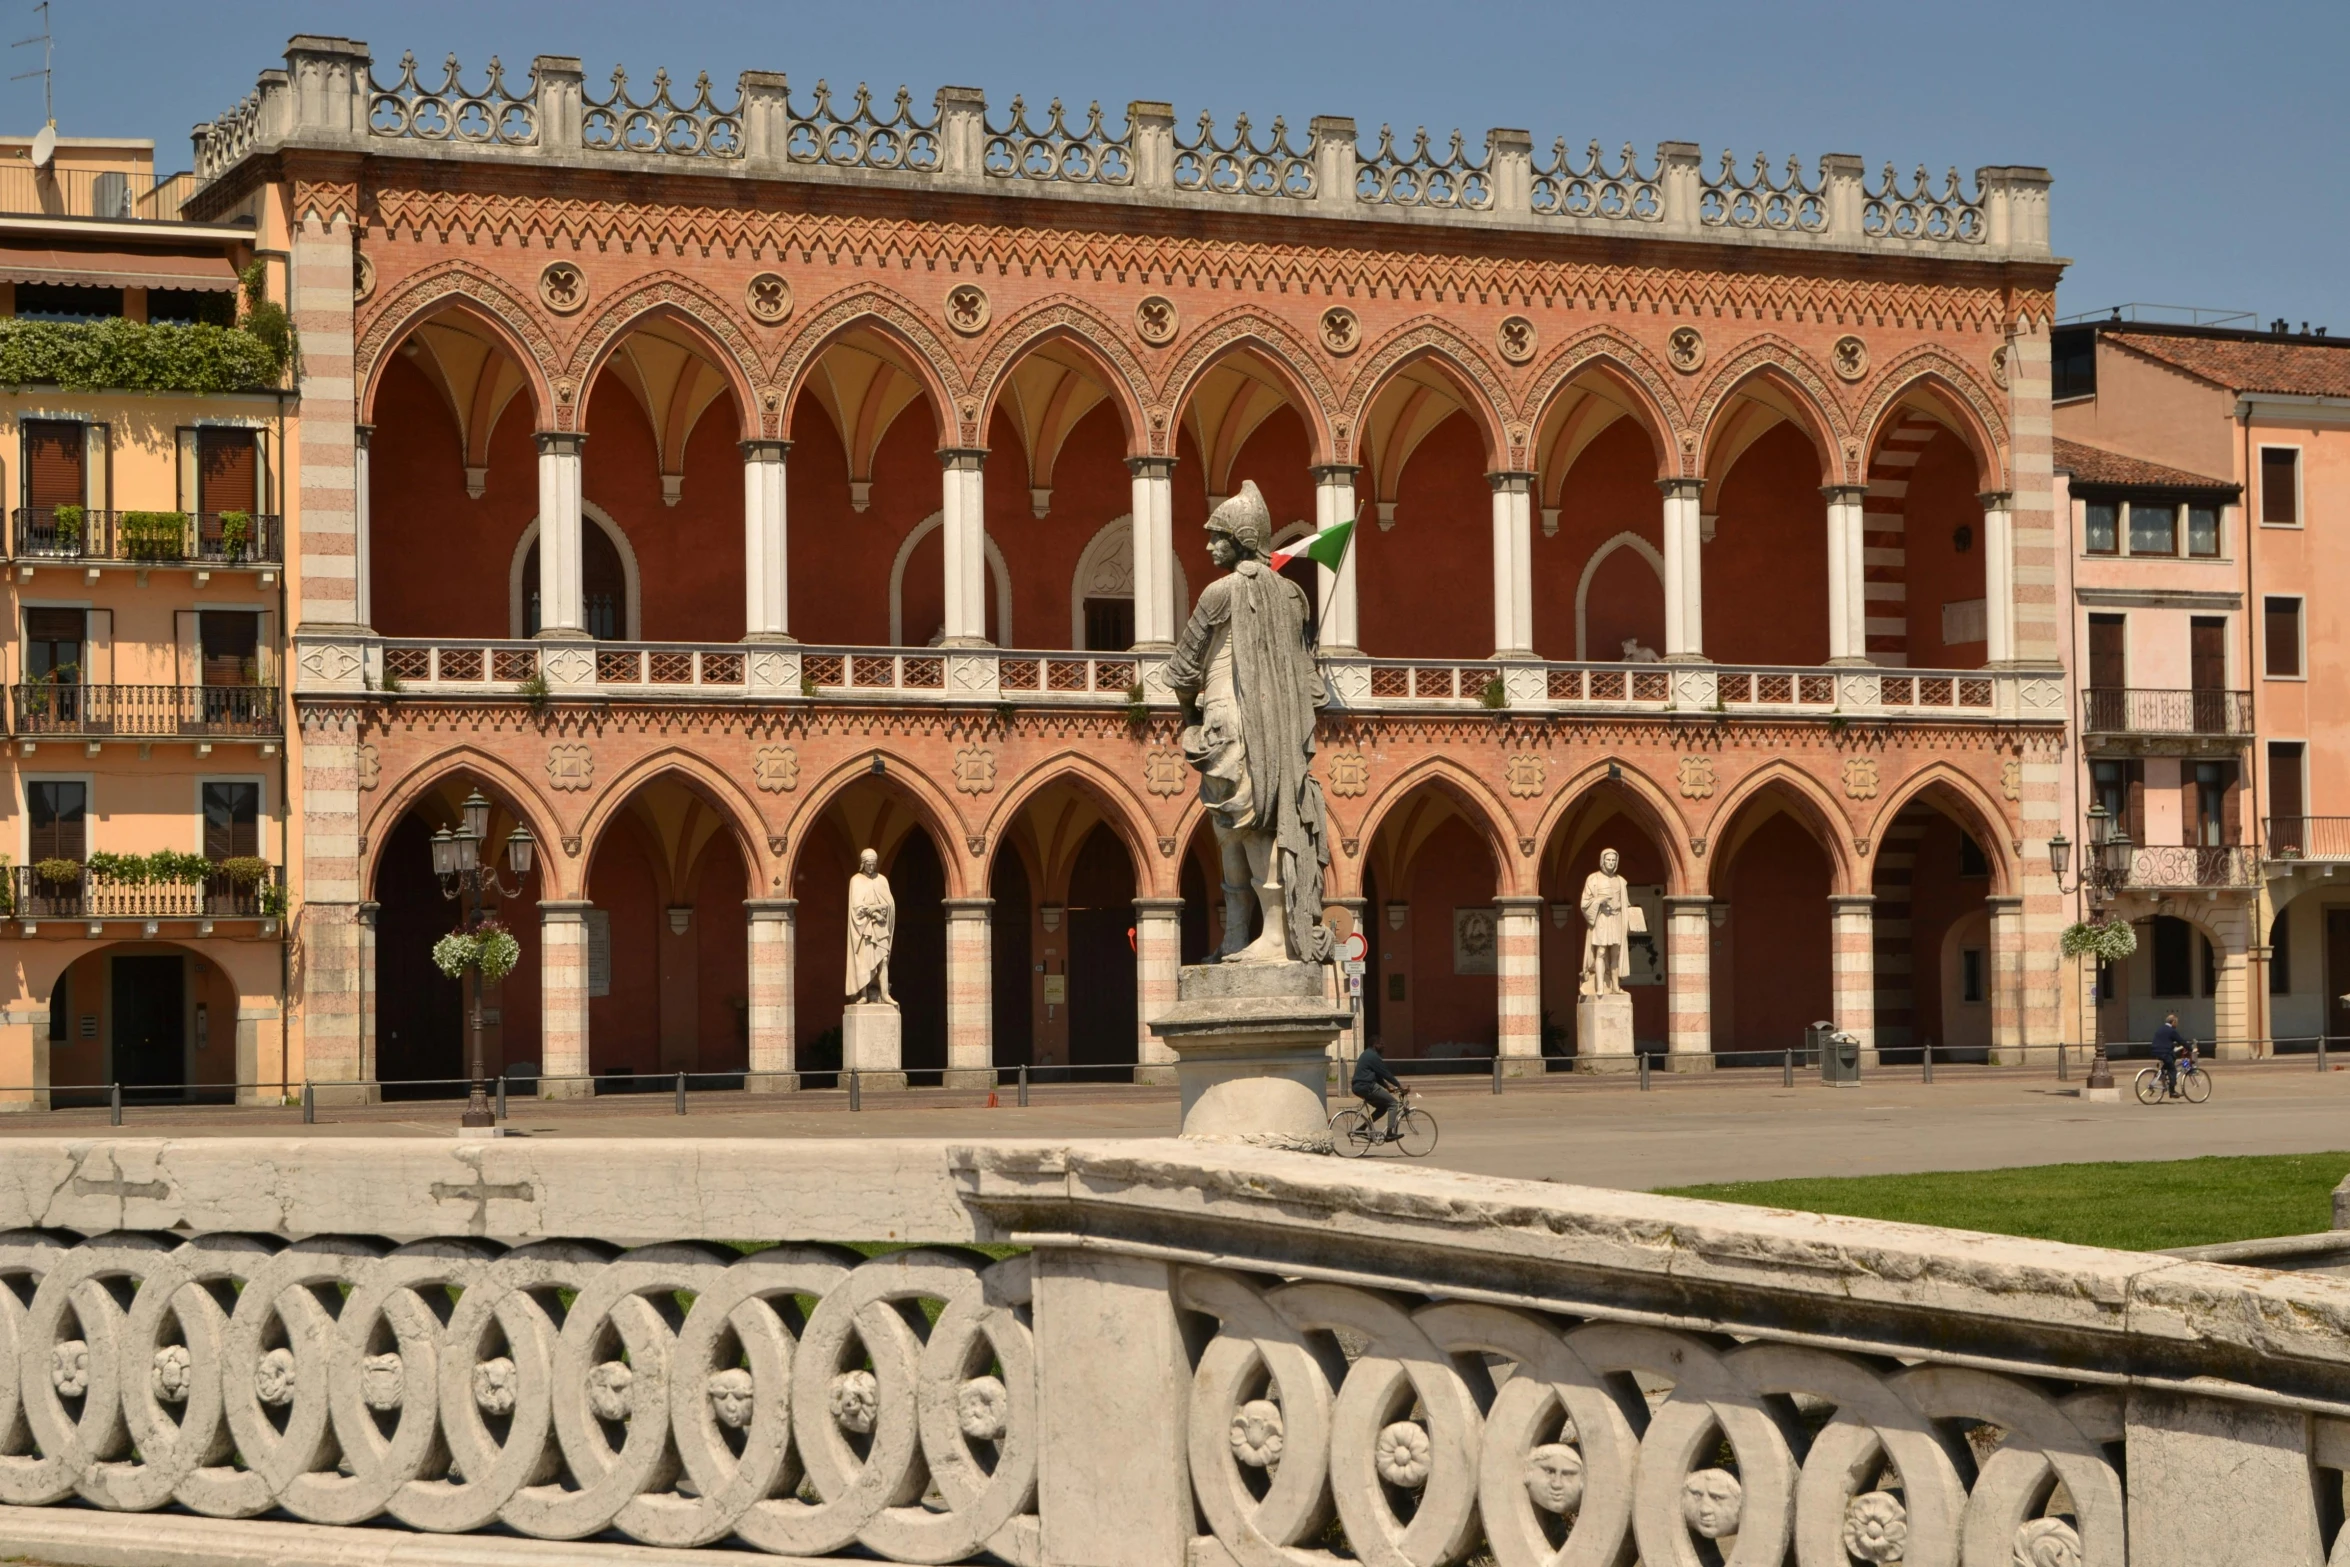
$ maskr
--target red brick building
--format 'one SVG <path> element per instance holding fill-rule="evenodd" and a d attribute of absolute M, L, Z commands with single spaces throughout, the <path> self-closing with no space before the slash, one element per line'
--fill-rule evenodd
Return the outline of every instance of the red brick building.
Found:
<path fill-rule="evenodd" d="M 295 606 L 297 1051 L 310 1078 L 400 1080 L 457 1071 L 456 998 L 423 956 L 450 916 L 426 868 L 426 839 L 476 787 L 547 846 L 512 919 L 527 955 L 498 998 L 494 1058 L 559 1074 L 793 1070 L 839 1020 L 845 885 L 860 848 L 878 849 L 903 911 L 895 968 L 911 1068 L 1153 1060 L 1143 1024 L 1212 939 L 1214 864 L 1157 665 L 1209 571 L 1200 530 L 1212 500 L 1253 478 L 1290 536 L 1361 516 L 1348 567 L 1306 574 L 1333 692 L 1318 759 L 1335 817 L 1331 896 L 1373 936 L 1365 1025 L 1394 1056 L 1571 1054 L 1581 879 L 1611 845 L 1655 917 L 1635 975 L 1637 1033 L 1680 1066 L 1786 1043 L 1829 1016 L 1885 1048 L 2053 1042 L 2059 901 L 2045 871 L 2065 733 L 2050 518 L 2046 174 L 1989 167 L 1967 188 L 1826 158 L 1815 172 L 1711 169 L 1685 144 L 1621 160 L 1494 130 L 1480 155 L 1370 140 L 1339 118 L 1298 131 L 1185 130 L 1161 103 L 1082 123 L 946 88 L 929 107 L 835 99 L 746 72 L 735 89 L 586 85 L 575 60 L 540 57 L 525 84 L 374 71 L 363 44 L 304 37 L 243 107 L 200 134 L 198 212 L 249 216 L 290 250 L 304 347 Z"/>

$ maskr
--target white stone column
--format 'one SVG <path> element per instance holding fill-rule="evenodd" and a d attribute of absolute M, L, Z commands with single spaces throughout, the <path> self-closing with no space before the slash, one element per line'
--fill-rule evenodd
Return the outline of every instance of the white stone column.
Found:
<path fill-rule="evenodd" d="M 1827 554 L 1830 664 L 1867 664 L 1865 576 L 1863 548 L 1863 508 L 1867 489 L 1859 486 L 1827 486 L 1820 491 L 1827 498 Z"/>
<path fill-rule="evenodd" d="M 2024 1064 L 2019 1050 L 2023 1043 L 2025 928 L 2022 896 L 2007 895 L 1987 897 L 1992 1060 L 1999 1064 Z M 1912 952 L 1913 984 L 1933 983 L 1933 977 L 1926 969 L 1926 956 Z"/>
<path fill-rule="evenodd" d="M 1876 1046 L 1874 1036 L 1875 971 L 1873 895 L 1830 895 L 1832 992 L 1833 1020 L 1838 1031 L 1856 1036 L 1863 1063 L 1874 1064 Z"/>
<path fill-rule="evenodd" d="M 748 919 L 748 1014 L 749 1030 L 747 1091 L 780 1092 L 796 1090 L 796 899 L 752 899 L 744 901 Z"/>
<path fill-rule="evenodd" d="M 1539 896 L 1505 896 L 1496 898 L 1498 1050 L 1505 1076 L 1540 1076 L 1546 1069 L 1542 1057 L 1541 1020 L 1541 951 L 1540 924 L 1547 903 Z"/>
<path fill-rule="evenodd" d="M 372 1083 L 378 1079 L 377 974 L 380 903 L 364 902 L 357 906 L 356 941 L 359 1052 L 358 1075 L 361 1081 Z"/>
<path fill-rule="evenodd" d="M 1673 896 L 1664 898 L 1668 1068 L 1676 1072 L 1709 1071 L 1714 1067 L 1711 1007 L 1711 899 L 1700 896 Z"/>
<path fill-rule="evenodd" d="M 1131 481 L 1131 546 L 1133 565 L 1135 649 L 1160 651 L 1171 649 L 1184 607 L 1175 602 L 1172 526 L 1172 481 L 1174 458 L 1136 457 L 1128 459 Z"/>
<path fill-rule="evenodd" d="M 943 899 L 946 916 L 946 1014 L 947 1058 L 944 1087 L 990 1089 L 996 1084 L 992 1046 L 992 897 Z"/>
<path fill-rule="evenodd" d="M 987 452 L 982 449 L 944 449 L 939 454 L 943 470 L 941 521 L 944 574 L 944 643 L 949 646 L 986 646 L 986 581 L 983 467 Z"/>
<path fill-rule="evenodd" d="M 1137 898 L 1134 902 L 1136 926 L 1138 1061 L 1137 1081 L 1173 1085 L 1176 1051 L 1152 1032 L 1149 1025 L 1177 1002 L 1181 953 L 1181 918 L 1184 905 L 1182 898 Z"/>
<path fill-rule="evenodd" d="M 1532 496 L 1536 475 L 1519 472 L 1488 473 L 1492 494 L 1495 659 L 1532 658 L 1532 579 L 1531 558 Z"/>
<path fill-rule="evenodd" d="M 539 453 L 539 539 L 540 637 L 552 639 L 583 639 L 588 636 L 584 611 L 582 454 L 585 436 L 579 433 L 541 432 L 536 437 Z"/>
<path fill-rule="evenodd" d="M 1664 657 L 1671 661 L 1703 662 L 1702 534 L 1700 508 L 1704 482 L 1692 478 L 1657 481 L 1663 496 L 1663 538 L 1665 629 Z"/>
<path fill-rule="evenodd" d="M 590 1097 L 594 1091 L 590 1080 L 587 913 L 594 905 L 584 900 L 542 901 L 541 1070 L 543 1078 L 563 1078 L 567 1081 L 541 1081 L 541 1098 Z"/>
<path fill-rule="evenodd" d="M 2016 618 L 2012 496 L 2004 491 L 1978 496 L 1985 512 L 1982 533 L 1987 636 L 1986 662 L 1993 667 L 2014 663 L 2016 656 Z"/>
<path fill-rule="evenodd" d="M 355 594 L 354 620 L 362 627 L 372 627 L 371 516 L 370 489 L 370 443 L 374 426 L 362 424 L 355 427 L 353 511 L 355 519 L 354 562 Z"/>
<path fill-rule="evenodd" d="M 786 499 L 787 460 L 791 442 L 778 440 L 745 440 L 738 444 L 743 458 L 745 491 L 744 532 L 746 606 L 745 641 L 790 642 L 788 623 L 788 573 Z"/>
<path fill-rule="evenodd" d="M 1357 557 L 1363 540 L 1353 539 L 1338 571 L 1318 565 L 1319 611 L 1318 641 L 1321 652 L 1344 655 L 1359 654 L 1358 581 Z M 1313 468 L 1317 532 L 1324 531 L 1356 518 L 1354 482 L 1358 469 L 1348 465 L 1326 465 Z"/>

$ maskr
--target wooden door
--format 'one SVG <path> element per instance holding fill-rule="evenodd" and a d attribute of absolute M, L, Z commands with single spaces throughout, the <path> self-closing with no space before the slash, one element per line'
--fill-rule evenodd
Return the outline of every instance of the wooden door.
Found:
<path fill-rule="evenodd" d="M 2350 990 L 2350 909 L 2335 908 L 2326 910 L 2325 974 L 2326 1016 L 2325 1033 L 2336 1042 L 2350 1038 L 2350 1005 L 2345 1005 L 2344 992 Z"/>
<path fill-rule="evenodd" d="M 2089 621 L 2089 711 L 2085 725 L 2092 730 L 2113 731 L 2126 728 L 2123 689 L 2126 683 L 2126 619 L 2120 615 L 2092 614 Z"/>
<path fill-rule="evenodd" d="M 2190 681 L 2193 697 L 2193 726 L 2196 733 L 2226 733 L 2226 619 L 2217 617 L 2195 617 L 2191 620 Z"/>
<path fill-rule="evenodd" d="M 184 959 L 177 955 L 121 955 L 112 959 L 111 991 L 113 1079 L 128 1088 L 169 1089 L 175 1098 L 179 1085 L 186 1083 L 184 1027 Z"/>

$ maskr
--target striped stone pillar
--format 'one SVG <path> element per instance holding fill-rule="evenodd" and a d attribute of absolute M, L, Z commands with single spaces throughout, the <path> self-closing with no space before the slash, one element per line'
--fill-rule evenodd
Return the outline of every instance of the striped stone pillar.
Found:
<path fill-rule="evenodd" d="M 1985 899 L 1988 915 L 1992 1061 L 1997 1064 L 2021 1064 L 2024 1039 L 2024 899 L 2020 896 L 1992 896 Z"/>
<path fill-rule="evenodd" d="M 542 901 L 541 1052 L 541 1098 L 589 1097 L 594 1091 L 590 1081 L 587 913 L 594 905 L 586 900 Z"/>
<path fill-rule="evenodd" d="M 1496 943 L 1497 947 L 1498 1049 L 1505 1076 L 1540 1076 L 1546 1069 L 1542 1058 L 1540 924 L 1546 901 L 1537 896 L 1497 897 Z"/>
<path fill-rule="evenodd" d="M 1831 956 L 1833 1019 L 1838 1031 L 1853 1034 L 1859 1042 L 1864 1065 L 1875 1065 L 1875 971 L 1873 895 L 1831 895 Z"/>
<path fill-rule="evenodd" d="M 749 1028 L 747 1089 L 754 1092 L 788 1092 L 797 1089 L 795 996 L 796 930 L 796 899 L 753 899 L 744 901 L 748 919 L 748 976 Z"/>
<path fill-rule="evenodd" d="M 1710 898 L 1699 896 L 1675 896 L 1664 898 L 1668 1069 L 1679 1073 L 1713 1070 Z"/>
<path fill-rule="evenodd" d="M 1171 1047 L 1152 1033 L 1149 1025 L 1176 1002 L 1181 953 L 1181 917 L 1184 904 L 1181 898 L 1138 898 L 1134 900 L 1137 968 L 1138 1082 L 1173 1084 L 1176 1055 Z"/>
<path fill-rule="evenodd" d="M 946 975 L 947 1087 L 987 1088 L 995 1085 L 992 1043 L 992 956 L 991 925 L 992 897 L 943 899 L 946 916 Z"/>

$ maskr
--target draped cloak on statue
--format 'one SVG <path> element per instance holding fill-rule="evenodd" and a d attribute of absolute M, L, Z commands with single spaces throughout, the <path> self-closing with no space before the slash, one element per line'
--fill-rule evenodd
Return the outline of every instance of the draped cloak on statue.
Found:
<path fill-rule="evenodd" d="M 868 874 L 861 871 L 852 876 L 848 898 L 848 946 L 845 995 L 852 1000 L 860 997 L 878 973 L 885 970 L 894 943 L 895 903 L 887 879 L 879 873 Z"/>

